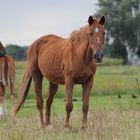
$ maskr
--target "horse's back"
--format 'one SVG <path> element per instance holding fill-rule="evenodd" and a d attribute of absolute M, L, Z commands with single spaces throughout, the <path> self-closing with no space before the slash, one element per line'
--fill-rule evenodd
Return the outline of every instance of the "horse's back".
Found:
<path fill-rule="evenodd" d="M 63 38 L 60 37 L 52 34 L 48 35 L 46 35 L 39 38 L 32 43 L 28 49 L 28 54 L 26 55 L 30 56 L 28 55 L 33 55 L 33 54 L 32 50 L 36 49 L 36 50 L 40 49 L 40 47 L 46 44 L 55 42 L 55 41 L 63 39 Z"/>
<path fill-rule="evenodd" d="M 66 45 L 66 40 L 62 38 L 58 37 L 53 36 L 55 37 L 54 38 L 48 42 L 49 43 L 43 45 L 39 52 L 39 59 L 38 64 L 39 62 L 39 67 L 42 73 L 48 80 L 53 82 L 55 83 L 64 84 L 64 76 L 62 71 L 63 59 L 63 54 L 65 50 L 66 46 L 65 43 Z"/>
<path fill-rule="evenodd" d="M 49 80 L 53 82 L 60 83 L 64 83 L 64 75 L 63 77 L 61 66 L 62 68 L 63 54 L 65 47 L 66 39 L 63 38 L 55 35 L 46 35 L 48 36 L 44 36 L 36 40 L 30 47 L 28 51 L 28 59 L 31 70 L 33 66 L 35 68 L 36 66 L 39 67 L 40 70 L 43 76 L 44 76 Z"/>

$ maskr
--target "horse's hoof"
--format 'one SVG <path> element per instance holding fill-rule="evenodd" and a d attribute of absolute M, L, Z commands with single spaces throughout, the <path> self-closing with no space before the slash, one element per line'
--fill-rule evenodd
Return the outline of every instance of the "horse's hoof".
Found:
<path fill-rule="evenodd" d="M 70 125 L 66 124 L 64 124 L 64 128 L 67 130 L 71 130 L 72 128 L 71 129 Z"/>
<path fill-rule="evenodd" d="M 68 124 L 64 124 L 64 128 L 69 128 L 69 125 Z"/>
<path fill-rule="evenodd" d="M 47 125 L 46 124 L 45 128 L 51 130 L 53 128 L 51 124 Z"/>
<path fill-rule="evenodd" d="M 42 123 L 38 122 L 37 125 L 39 129 L 45 129 L 45 124 L 40 124 Z"/>
<path fill-rule="evenodd" d="M 81 129 L 82 127 L 82 130 L 86 130 L 87 128 L 87 124 L 83 125 L 82 125 Z"/>
<path fill-rule="evenodd" d="M 16 116 L 15 108 L 13 106 L 10 112 L 11 116 L 14 117 Z"/>

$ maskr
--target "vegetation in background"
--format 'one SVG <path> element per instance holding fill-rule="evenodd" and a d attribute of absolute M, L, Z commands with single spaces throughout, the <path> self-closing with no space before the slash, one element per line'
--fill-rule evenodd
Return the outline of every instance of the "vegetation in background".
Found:
<path fill-rule="evenodd" d="M 138 0 L 98 0 L 99 4 L 98 7 L 99 5 L 98 15 L 105 15 L 107 19 L 106 20 L 106 30 L 107 28 L 106 37 L 106 53 L 107 51 L 109 55 L 113 57 L 123 58 L 125 64 L 126 63 L 131 63 L 131 58 L 133 58 L 133 56 L 137 54 L 140 56 L 140 11 L 140 1 Z"/>
<path fill-rule="evenodd" d="M 14 59 L 15 60 L 26 60 L 27 50 L 27 46 L 22 47 L 17 45 L 13 45 L 11 44 L 12 45 L 7 45 L 6 47 L 6 51 L 8 55 L 11 55 Z"/>
<path fill-rule="evenodd" d="M 136 81 L 137 77 L 140 85 L 140 72 L 140 67 L 136 66 L 130 66 L 110 65 L 107 66 L 98 66 L 90 99 L 90 102 L 88 118 L 88 127 L 87 131 L 82 131 L 80 125 L 81 127 L 82 113 L 82 91 L 81 86 L 77 85 L 74 89 L 74 98 L 78 99 L 78 101 L 74 103 L 74 108 L 72 112 L 70 122 L 71 126 L 71 130 L 64 129 L 63 124 L 64 119 L 65 115 L 65 105 L 64 86 L 59 85 L 59 89 L 54 99 L 52 106 L 51 120 L 52 124 L 52 129 L 45 128 L 43 129 L 40 128 L 38 114 L 36 106 L 36 102 L 34 90 L 32 85 L 24 105 L 15 118 L 10 116 L 10 107 L 9 92 L 7 87 L 7 96 L 6 101 L 8 109 L 8 116 L 2 120 L 0 120 L 0 140 L 57 140 L 73 140 L 71 139 L 80 140 L 116 140 L 124 140 L 129 139 L 135 140 L 140 139 L 140 97 Z M 15 92 L 17 98 L 18 96 L 19 86 L 24 68 L 26 63 L 19 61 L 16 64 L 16 71 Z M 45 106 L 45 100 L 47 93 L 48 85 L 48 81 L 44 77 L 43 88 L 44 108 Z M 133 94 L 138 97 L 133 99 L 132 95 Z M 118 94 L 120 94 L 122 98 L 118 98 Z"/>
<path fill-rule="evenodd" d="M 123 63 L 126 64 L 140 64 L 140 23 L 140 1 L 138 0 L 98 0 L 98 6 L 97 15 L 102 16 L 100 15 L 105 15 L 106 17 L 106 22 L 105 26 L 106 30 L 105 52 L 105 54 L 107 57 L 123 59 Z M 7 54 L 11 55 L 16 60 L 26 60 L 26 55 L 27 47 L 23 47 L 16 45 L 14 45 L 10 44 L 12 45 L 7 45 L 6 48 Z M 135 63 L 133 61 L 134 59 Z"/>

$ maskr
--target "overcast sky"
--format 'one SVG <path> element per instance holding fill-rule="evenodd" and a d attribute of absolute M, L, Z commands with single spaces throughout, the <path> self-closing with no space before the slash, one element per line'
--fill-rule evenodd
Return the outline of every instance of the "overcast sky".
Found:
<path fill-rule="evenodd" d="M 96 4 L 97 4 L 97 0 L 0 0 L 0 39 L 4 45 L 8 44 L 29 45 L 36 39 L 41 36 L 43 35 L 50 34 L 55 34 L 59 35 L 63 37 L 68 37 L 68 36 L 73 30 L 78 29 L 82 26 L 85 25 L 89 16 L 95 14 L 97 9 Z"/>

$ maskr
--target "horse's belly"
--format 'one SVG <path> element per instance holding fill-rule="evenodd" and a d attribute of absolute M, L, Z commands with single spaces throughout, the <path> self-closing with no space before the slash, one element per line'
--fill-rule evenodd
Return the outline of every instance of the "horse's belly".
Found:
<path fill-rule="evenodd" d="M 39 70 L 40 68 L 41 72 L 43 75 L 45 77 L 50 81 L 57 84 L 64 84 L 64 78 L 62 70 L 61 66 L 62 68 L 63 52 L 64 48 L 63 39 L 62 41 L 58 41 L 56 45 L 56 43 L 54 43 L 47 45 L 42 46 L 42 47 L 39 51 L 39 55 L 38 60 Z"/>
<path fill-rule="evenodd" d="M 43 76 L 45 77 L 50 81 L 56 84 L 64 84 L 64 77 L 63 73 L 61 69 L 61 65 L 60 61 L 58 64 L 57 60 L 53 65 L 51 62 L 51 60 L 47 59 L 44 61 L 45 60 L 40 60 L 39 63 L 39 68 Z"/>
<path fill-rule="evenodd" d="M 54 71 L 50 72 L 47 72 L 43 75 L 51 82 L 57 84 L 64 84 L 64 76 L 60 73 L 55 73 L 55 71 L 53 72 Z"/>
<path fill-rule="evenodd" d="M 50 81 L 56 84 L 64 84 L 64 76 L 60 66 L 56 67 L 52 66 L 53 65 L 50 66 L 48 61 L 48 64 L 46 60 L 46 63 L 42 64 L 39 65 L 41 72 L 43 75 L 45 77 Z"/>

